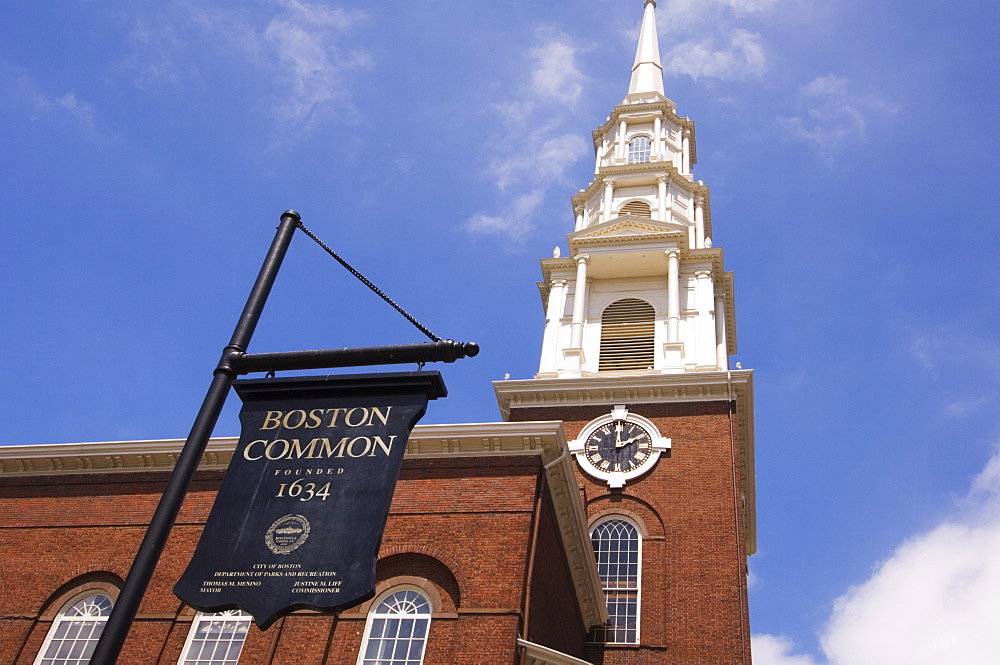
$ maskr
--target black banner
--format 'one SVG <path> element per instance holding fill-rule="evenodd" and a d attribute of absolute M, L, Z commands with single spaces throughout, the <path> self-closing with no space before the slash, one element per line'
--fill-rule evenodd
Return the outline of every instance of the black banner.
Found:
<path fill-rule="evenodd" d="M 208 612 L 239 608 L 249 612 L 262 629 L 294 609 L 341 610 L 365 601 L 374 594 L 376 559 L 409 433 L 425 411 L 428 400 L 447 395 L 439 372 L 422 372 L 236 381 L 234 387 L 243 401 L 240 439 L 189 567 L 175 586 L 175 594 L 191 607 Z"/>

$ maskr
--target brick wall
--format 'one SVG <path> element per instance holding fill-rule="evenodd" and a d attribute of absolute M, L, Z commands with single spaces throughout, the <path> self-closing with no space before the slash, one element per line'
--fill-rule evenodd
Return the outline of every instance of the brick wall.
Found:
<path fill-rule="evenodd" d="M 727 401 L 629 405 L 629 411 L 652 421 L 673 444 L 651 472 L 616 491 L 578 471 L 578 479 L 591 522 L 604 514 L 617 513 L 629 516 L 644 528 L 640 609 L 640 646 L 588 647 L 586 660 L 610 665 L 683 664 L 749 664 L 749 622 L 747 610 L 746 567 L 743 536 L 743 510 L 738 473 L 735 418 L 731 418 Z M 588 422 L 611 411 L 609 406 L 512 409 L 510 421 L 563 419 L 568 440 L 574 440 Z"/>
<path fill-rule="evenodd" d="M 571 583 L 567 594 L 565 561 L 555 561 L 559 537 L 546 493 L 539 502 L 541 467 L 536 455 L 405 460 L 386 527 L 378 568 L 379 593 L 400 580 L 420 586 L 436 601 L 425 665 L 470 665 L 517 662 L 516 637 L 524 632 L 523 613 L 528 566 L 537 519 L 542 564 L 535 567 L 537 588 L 554 590 L 563 596 L 556 604 L 570 617 L 580 617 Z M 100 584 L 112 593 L 126 574 L 167 477 L 163 471 L 104 474 L 0 478 L 0 663 L 32 664 L 59 609 L 78 591 Z M 221 479 L 221 472 L 201 472 L 196 477 L 119 660 L 122 665 L 176 664 L 195 614 L 174 597 L 171 588 L 189 561 Z M 333 617 L 304 612 L 283 618 L 266 631 L 251 627 L 240 662 L 306 665 L 317 663 L 355 664 L 365 626 L 367 604 Z M 550 640 L 540 617 L 532 634 L 541 642 L 559 642 L 583 651 L 583 632 L 578 630 L 575 646 L 564 634 Z"/>

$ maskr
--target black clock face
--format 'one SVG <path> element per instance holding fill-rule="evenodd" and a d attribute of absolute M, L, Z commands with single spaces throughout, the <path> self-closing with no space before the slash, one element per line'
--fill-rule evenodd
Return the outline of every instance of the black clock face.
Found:
<path fill-rule="evenodd" d="M 584 453 L 587 460 L 595 469 L 606 473 L 617 472 L 629 473 L 638 469 L 651 458 L 653 441 L 651 435 L 638 424 L 618 419 L 605 424 L 594 430 L 586 440 L 584 446 Z"/>

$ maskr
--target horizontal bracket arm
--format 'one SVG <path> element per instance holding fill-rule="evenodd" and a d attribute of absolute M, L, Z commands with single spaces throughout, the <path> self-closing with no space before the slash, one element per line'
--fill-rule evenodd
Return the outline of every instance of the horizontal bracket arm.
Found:
<path fill-rule="evenodd" d="M 242 375 L 254 372 L 286 371 L 375 365 L 435 362 L 453 362 L 460 358 L 477 356 L 480 347 L 475 343 L 456 342 L 451 339 L 436 342 L 381 346 L 250 354 L 226 352 L 223 362 L 236 374 Z"/>

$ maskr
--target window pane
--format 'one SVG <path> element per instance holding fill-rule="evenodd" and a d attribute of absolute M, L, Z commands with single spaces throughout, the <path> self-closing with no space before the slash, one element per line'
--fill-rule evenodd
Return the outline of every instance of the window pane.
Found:
<path fill-rule="evenodd" d="M 359 657 L 359 665 L 421 665 L 429 623 L 430 605 L 426 598 L 417 591 L 410 589 L 403 589 L 390 594 L 374 607 L 369 615 L 365 641 Z"/>
<path fill-rule="evenodd" d="M 86 665 L 102 632 L 111 607 L 111 600 L 102 594 L 93 594 L 82 598 L 62 610 L 50 630 L 37 661 L 40 665 Z"/>
<path fill-rule="evenodd" d="M 189 640 L 179 661 L 180 665 L 233 665 L 237 663 L 244 644 L 252 617 L 238 609 L 215 614 L 198 614 L 189 632 Z"/>
<path fill-rule="evenodd" d="M 628 163 L 639 163 L 648 162 L 650 158 L 650 153 L 651 145 L 649 137 L 640 136 L 634 138 L 629 143 Z"/>
<path fill-rule="evenodd" d="M 606 626 L 595 628 L 592 635 L 592 641 L 610 643 L 638 643 L 638 608 L 639 592 L 638 585 L 640 561 L 640 540 L 639 533 L 632 524 L 621 518 L 611 518 L 600 523 L 593 529 L 591 536 L 610 616 Z"/>

